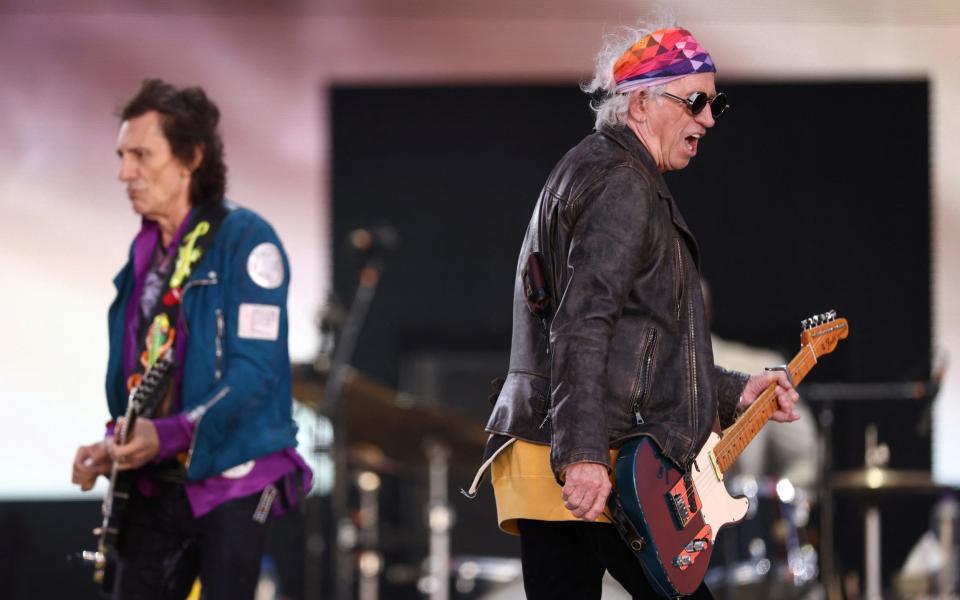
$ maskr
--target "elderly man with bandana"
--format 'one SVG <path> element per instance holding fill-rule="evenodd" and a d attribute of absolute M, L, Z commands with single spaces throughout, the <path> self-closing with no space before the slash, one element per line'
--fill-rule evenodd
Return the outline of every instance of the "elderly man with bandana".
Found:
<path fill-rule="evenodd" d="M 692 462 L 716 422 L 725 427 L 773 381 L 780 406 L 774 420 L 795 421 L 796 392 L 782 371 L 749 376 L 715 367 L 699 281 L 700 250 L 661 174 L 686 167 L 728 105 L 725 94 L 716 92 L 714 61 L 688 30 L 670 26 L 653 31 L 633 29 L 610 39 L 598 57 L 595 78 L 584 90 L 603 97 L 595 103 L 596 130 L 560 159 L 544 186 L 525 235 L 516 275 L 510 367 L 486 427 L 491 434 L 484 466 L 490 465 L 501 529 L 520 536 L 525 590 L 529 598 L 600 598 L 602 577 L 607 570 L 636 598 L 656 597 L 638 562 L 609 521 L 610 467 L 618 446 L 635 435 L 650 436 L 668 458 L 683 469 Z M 703 585 L 693 597 L 712 597 Z"/>

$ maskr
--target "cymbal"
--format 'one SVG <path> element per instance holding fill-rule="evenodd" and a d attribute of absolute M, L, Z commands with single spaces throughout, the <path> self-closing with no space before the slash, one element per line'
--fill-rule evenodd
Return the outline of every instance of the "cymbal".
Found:
<path fill-rule="evenodd" d="M 929 471 L 917 470 L 898 470 L 873 467 L 864 469 L 836 472 L 832 478 L 833 487 L 839 492 L 858 493 L 862 494 L 903 493 L 939 492 L 949 488 L 934 482 Z"/>
<path fill-rule="evenodd" d="M 371 445 L 381 450 L 387 464 L 418 465 L 427 461 L 427 444 L 439 443 L 448 448 L 451 468 L 473 469 L 479 466 L 487 436 L 482 424 L 454 409 L 440 404 L 421 401 L 408 394 L 399 392 L 350 368 L 345 377 L 339 406 L 342 411 L 341 418 L 346 424 L 346 443 Z M 323 398 L 327 374 L 316 372 L 311 364 L 298 364 L 293 366 L 293 396 L 313 409 L 330 416 L 334 408 Z"/>

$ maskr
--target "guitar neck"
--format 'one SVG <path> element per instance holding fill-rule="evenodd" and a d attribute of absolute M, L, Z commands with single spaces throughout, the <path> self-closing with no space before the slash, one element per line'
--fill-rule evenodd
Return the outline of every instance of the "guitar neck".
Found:
<path fill-rule="evenodd" d="M 128 400 L 128 406 L 134 407 L 136 414 L 151 415 L 155 404 L 160 401 L 173 366 L 173 349 L 168 349 L 161 358 L 154 362 L 152 367 L 145 373 L 140 383 L 132 392 Z"/>
<path fill-rule="evenodd" d="M 778 409 L 778 402 L 775 391 L 776 383 L 765 389 L 732 426 L 725 431 L 723 437 L 714 448 L 714 454 L 721 471 L 725 473 Z M 805 345 L 787 366 L 792 382 L 796 385 L 805 377 L 816 363 L 817 358 L 811 346 Z"/>

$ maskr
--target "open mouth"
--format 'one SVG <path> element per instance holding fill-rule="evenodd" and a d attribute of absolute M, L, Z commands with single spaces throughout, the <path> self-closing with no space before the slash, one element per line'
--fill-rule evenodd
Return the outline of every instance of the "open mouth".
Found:
<path fill-rule="evenodd" d="M 696 154 L 698 146 L 699 141 L 703 135 L 699 134 L 695 134 L 686 137 L 685 140 L 687 149 L 691 154 Z"/>

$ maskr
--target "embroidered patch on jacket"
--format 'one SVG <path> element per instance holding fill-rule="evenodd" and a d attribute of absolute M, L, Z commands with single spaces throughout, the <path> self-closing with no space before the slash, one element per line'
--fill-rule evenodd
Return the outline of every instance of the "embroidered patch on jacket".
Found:
<path fill-rule="evenodd" d="M 248 256 L 247 265 L 248 276 L 259 286 L 268 289 L 275 289 L 282 285 L 285 275 L 281 252 L 275 244 L 268 242 L 263 242 L 255 247 Z"/>
<path fill-rule="evenodd" d="M 239 305 L 238 336 L 242 338 L 274 341 L 278 339 L 280 323 L 280 307 L 274 305 L 252 304 L 244 303 Z"/>
<path fill-rule="evenodd" d="M 248 475 L 253 470 L 255 463 L 254 459 L 230 468 L 222 472 L 222 476 L 229 479 L 239 479 Z"/>

